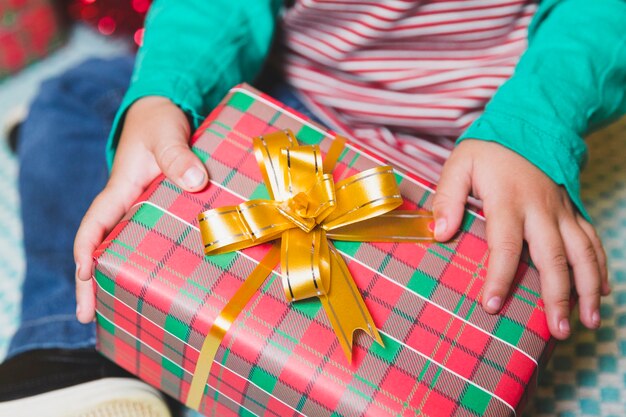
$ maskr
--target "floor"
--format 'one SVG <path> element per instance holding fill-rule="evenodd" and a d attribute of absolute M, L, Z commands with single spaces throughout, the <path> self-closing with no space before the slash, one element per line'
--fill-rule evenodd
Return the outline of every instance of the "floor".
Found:
<path fill-rule="evenodd" d="M 589 137 L 590 160 L 583 177 L 583 194 L 589 210 L 604 241 L 609 259 L 613 293 L 605 299 L 602 308 L 603 325 L 599 331 L 591 332 L 579 325 L 572 338 L 558 345 L 547 368 L 541 372 L 539 385 L 525 416 L 530 417 L 558 416 L 563 417 L 592 416 L 618 417 L 626 414 L 626 118 Z M 16 188 L 17 164 L 5 144 L 3 130 L 0 134 L 0 359 L 5 355 L 8 341 L 17 323 L 20 297 L 19 287 L 24 268 L 19 215 L 19 204 Z M 121 53 L 126 49 L 125 44 L 102 38 L 86 27 L 77 27 L 70 35 L 67 45 L 42 62 L 33 65 L 17 75 L 0 83 L 0 126 L 26 106 L 36 92 L 39 84 L 42 80 L 91 56 L 109 56 Z"/>

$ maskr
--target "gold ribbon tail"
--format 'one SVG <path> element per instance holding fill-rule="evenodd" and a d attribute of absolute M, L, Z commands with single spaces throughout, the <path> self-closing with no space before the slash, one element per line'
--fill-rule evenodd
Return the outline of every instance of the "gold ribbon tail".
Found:
<path fill-rule="evenodd" d="M 334 240 L 347 241 L 370 242 L 410 242 L 414 243 L 425 242 L 433 242 L 434 219 L 433 214 L 429 212 L 394 210 L 394 211 L 380 215 L 376 217 L 359 222 L 336 228 L 327 231 L 327 237 Z"/>
<path fill-rule="evenodd" d="M 384 344 L 372 317 L 347 267 L 343 258 L 333 246 L 329 244 L 331 261 L 332 281 L 328 294 L 319 297 L 334 330 L 338 337 L 339 342 L 350 364 L 351 362 L 354 333 L 357 329 L 361 329 L 370 336 L 379 344 L 384 347 Z"/>
<path fill-rule="evenodd" d="M 195 410 L 199 410 L 204 391 L 216 353 L 225 335 L 237 317 L 251 298 L 258 290 L 265 280 L 269 276 L 280 259 L 280 247 L 273 244 L 270 250 L 225 306 L 216 318 L 209 331 L 201 349 L 191 383 L 185 405 Z"/>

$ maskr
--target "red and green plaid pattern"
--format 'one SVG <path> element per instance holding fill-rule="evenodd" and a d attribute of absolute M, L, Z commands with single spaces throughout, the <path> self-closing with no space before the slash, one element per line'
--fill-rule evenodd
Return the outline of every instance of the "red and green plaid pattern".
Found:
<path fill-rule="evenodd" d="M 58 19 L 51 1 L 47 0 L 0 0 L 0 79 L 12 73 L 41 58 L 61 44 L 61 30 Z"/>
<path fill-rule="evenodd" d="M 201 409 L 206 415 L 314 416 L 515 416 L 537 369 L 550 344 L 536 270 L 525 260 L 519 270 L 517 283 L 500 316 L 487 315 L 477 302 L 486 272 L 487 250 L 484 221 L 477 215 L 468 212 L 459 237 L 449 244 L 431 244 L 337 242 L 386 344 L 383 348 L 357 333 L 353 363 L 349 366 L 318 300 L 286 303 L 279 275 L 273 274 L 244 310 L 226 336 L 212 366 Z M 203 210 L 268 196 L 251 145 L 251 138 L 279 129 L 291 129 L 302 143 L 319 143 L 323 151 L 327 150 L 333 135 L 248 86 L 233 89 L 195 135 L 194 152 L 208 165 L 212 183 L 203 193 L 187 194 L 165 178 L 156 180 L 98 250 L 96 271 L 99 350 L 114 361 L 165 392 L 184 401 L 204 337 L 215 317 L 268 249 L 267 245 L 224 255 L 204 256 L 196 216 Z M 348 144 L 334 171 L 336 181 L 383 163 L 365 150 Z M 397 169 L 397 177 L 407 208 L 430 208 L 433 196 L 428 184 Z"/>

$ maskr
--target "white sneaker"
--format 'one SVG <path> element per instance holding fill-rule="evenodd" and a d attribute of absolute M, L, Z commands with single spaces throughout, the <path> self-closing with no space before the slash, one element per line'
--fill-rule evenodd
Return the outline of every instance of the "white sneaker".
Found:
<path fill-rule="evenodd" d="M 105 378 L 37 395 L 0 403 L 0 417 L 171 417 L 171 414 L 162 396 L 156 389 L 141 381 L 129 378 Z"/>

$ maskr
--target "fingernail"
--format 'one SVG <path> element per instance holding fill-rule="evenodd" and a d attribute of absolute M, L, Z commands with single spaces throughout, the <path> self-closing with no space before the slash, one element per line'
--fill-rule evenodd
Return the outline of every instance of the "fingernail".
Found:
<path fill-rule="evenodd" d="M 598 326 L 599 328 L 601 320 L 600 318 L 600 314 L 598 310 L 595 310 L 592 314 L 591 319 L 592 325 L 597 328 Z"/>
<path fill-rule="evenodd" d="M 486 305 L 491 310 L 499 310 L 501 306 L 502 302 L 502 300 L 501 298 L 496 296 L 489 299 Z"/>
<path fill-rule="evenodd" d="M 81 309 L 80 306 L 80 304 L 77 304 L 76 309 L 76 316 L 78 317 L 79 314 Z"/>
<path fill-rule="evenodd" d="M 568 319 L 564 319 L 561 319 L 559 323 L 559 328 L 560 332 L 567 335 L 570 331 L 570 327 Z"/>
<path fill-rule="evenodd" d="M 447 221 L 443 218 L 436 220 L 435 227 L 435 237 L 438 237 L 445 233 L 447 225 Z"/>
<path fill-rule="evenodd" d="M 78 276 L 80 276 L 80 264 L 78 263 L 76 263 L 75 275 Z"/>
<path fill-rule="evenodd" d="M 204 182 L 205 176 L 204 171 L 199 168 L 195 166 L 191 166 L 185 173 L 182 178 L 182 181 L 185 187 L 190 188 L 195 188 L 199 186 Z"/>

